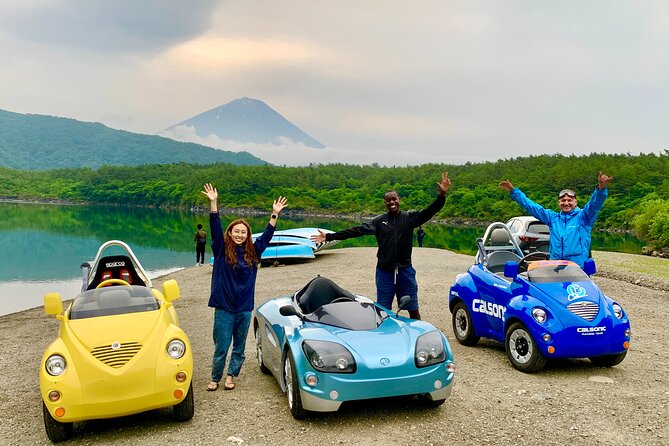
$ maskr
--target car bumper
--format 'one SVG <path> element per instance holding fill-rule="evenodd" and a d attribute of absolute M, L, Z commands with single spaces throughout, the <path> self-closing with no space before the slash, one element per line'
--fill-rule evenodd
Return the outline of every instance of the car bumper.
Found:
<path fill-rule="evenodd" d="M 40 386 L 43 400 L 53 419 L 64 423 L 95 419 L 102 419 L 130 415 L 154 409 L 173 406 L 181 402 L 187 394 L 192 377 L 192 364 L 184 364 L 180 367 L 173 366 L 159 374 L 149 373 L 145 370 L 136 370 L 131 373 L 119 373 L 112 376 L 77 376 L 72 369 L 64 376 L 57 380 L 42 373 Z M 181 371 L 186 373 L 187 379 L 183 382 L 177 382 L 176 374 Z M 49 394 L 53 391 L 59 392 L 60 398 L 56 401 L 50 401 Z"/>
<path fill-rule="evenodd" d="M 336 411 L 344 401 L 349 401 L 418 394 L 425 395 L 432 400 L 443 400 L 450 396 L 453 386 L 454 372 L 446 371 L 446 362 L 436 366 L 428 367 L 413 374 L 381 379 L 360 379 L 355 375 L 318 373 L 318 384 L 312 387 L 305 384 L 304 375 L 299 378 L 301 400 L 305 410 L 320 412 L 327 412 Z"/>
<path fill-rule="evenodd" d="M 597 331 L 597 327 L 571 327 L 551 335 L 551 339 L 547 343 L 543 338 L 544 333 L 540 332 L 536 340 L 544 356 L 548 358 L 579 358 L 617 354 L 622 353 L 629 349 L 631 336 L 624 333 L 630 326 L 621 324 L 614 327 L 608 326 L 606 331 Z"/>

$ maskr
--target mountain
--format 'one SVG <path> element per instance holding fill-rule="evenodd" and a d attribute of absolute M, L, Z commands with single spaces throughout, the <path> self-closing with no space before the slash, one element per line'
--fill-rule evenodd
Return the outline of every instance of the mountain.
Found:
<path fill-rule="evenodd" d="M 262 101 L 244 97 L 202 113 L 167 128 L 166 131 L 172 131 L 179 126 L 191 126 L 199 137 L 207 137 L 214 135 L 223 140 L 230 140 L 245 143 L 270 144 L 278 145 L 284 143 L 283 138 L 288 138 L 297 143 L 301 143 L 311 148 L 324 148 L 324 145 L 298 128 Z"/>
<path fill-rule="evenodd" d="M 193 143 L 178 142 L 164 137 L 140 134 L 110 128 L 98 123 L 81 122 L 73 119 L 33 114 L 21 114 L 0 110 L 0 166 L 23 170 L 40 170 L 73 167 L 88 167 L 95 168 L 105 165 L 169 164 L 183 162 L 198 164 L 227 163 L 239 165 L 259 165 L 268 163 L 245 152 L 232 152 L 219 150 Z"/>

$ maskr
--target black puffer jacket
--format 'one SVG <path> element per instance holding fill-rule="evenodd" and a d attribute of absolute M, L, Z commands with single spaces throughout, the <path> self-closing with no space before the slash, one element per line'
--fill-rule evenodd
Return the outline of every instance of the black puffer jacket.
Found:
<path fill-rule="evenodd" d="M 375 235 L 378 244 L 377 259 L 377 267 L 386 270 L 393 270 L 411 265 L 411 259 L 413 240 L 413 230 L 431 219 L 436 213 L 442 209 L 445 203 L 445 196 L 438 195 L 434 202 L 425 209 L 420 211 L 400 212 L 395 215 L 387 213 L 375 217 L 371 222 L 333 233 L 326 234 L 326 241 L 343 240 L 368 235 Z"/>

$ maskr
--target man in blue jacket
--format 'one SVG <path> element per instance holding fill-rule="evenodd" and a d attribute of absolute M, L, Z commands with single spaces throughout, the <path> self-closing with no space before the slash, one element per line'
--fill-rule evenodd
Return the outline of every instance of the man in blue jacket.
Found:
<path fill-rule="evenodd" d="M 508 179 L 499 183 L 500 188 L 510 193 L 511 198 L 515 201 L 527 212 L 545 224 L 550 228 L 550 259 L 570 260 L 582 267 L 590 254 L 591 232 L 599 211 L 608 195 L 607 185 L 613 179 L 600 171 L 598 175 L 598 186 L 583 209 L 577 207 L 576 193 L 570 189 L 563 189 L 558 195 L 559 212 L 544 208 L 531 200 L 519 189 L 513 186 Z"/>

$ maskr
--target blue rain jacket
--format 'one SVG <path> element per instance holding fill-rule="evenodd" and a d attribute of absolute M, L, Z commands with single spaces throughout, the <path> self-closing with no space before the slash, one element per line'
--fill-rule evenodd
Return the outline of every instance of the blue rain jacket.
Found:
<path fill-rule="evenodd" d="M 591 232 L 599 211 L 608 195 L 607 188 L 602 189 L 596 188 L 589 200 L 583 209 L 577 207 L 568 213 L 558 212 L 545 208 L 529 199 L 520 189 L 514 188 L 510 194 L 512 199 L 518 203 L 524 210 L 550 227 L 550 259 L 570 260 L 582 267 L 590 254 Z"/>

